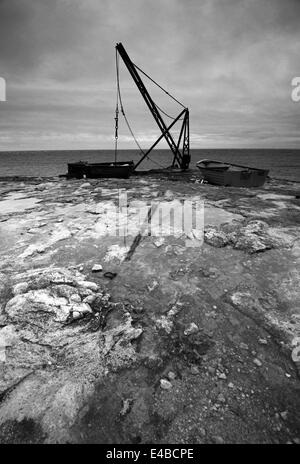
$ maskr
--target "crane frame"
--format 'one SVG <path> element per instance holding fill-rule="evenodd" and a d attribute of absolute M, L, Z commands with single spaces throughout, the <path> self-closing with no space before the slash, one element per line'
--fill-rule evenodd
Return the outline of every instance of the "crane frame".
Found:
<path fill-rule="evenodd" d="M 117 43 L 116 48 L 141 94 L 156 122 L 161 132 L 161 134 L 152 146 L 144 153 L 142 157 L 134 167 L 134 171 L 164 137 L 173 154 L 173 158 L 172 167 L 178 167 L 184 171 L 189 168 L 190 158 L 189 127 L 189 112 L 188 108 L 184 108 L 176 118 L 172 122 L 169 126 L 167 126 L 157 106 L 152 99 L 141 78 L 136 65 L 132 62 L 125 49 L 122 43 Z M 170 130 L 182 117 L 182 123 L 181 128 L 177 142 L 176 143 L 170 131 Z"/>

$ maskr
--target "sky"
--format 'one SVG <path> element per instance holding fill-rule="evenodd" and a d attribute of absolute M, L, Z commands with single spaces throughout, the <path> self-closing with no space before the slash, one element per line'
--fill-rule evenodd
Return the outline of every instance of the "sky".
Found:
<path fill-rule="evenodd" d="M 292 100 L 292 79 L 300 74 L 300 0 L 0 0 L 0 76 L 6 80 L 6 102 L 0 101 L 0 150 L 98 149 L 114 148 L 114 123 L 116 99 L 115 43 L 122 42 L 132 61 L 169 91 L 190 110 L 190 148 L 300 148 L 300 103 Z M 120 59 L 120 83 L 124 109 L 139 143 L 146 149 L 161 134 L 122 61 Z M 181 108 L 145 78 L 145 83 L 154 101 L 170 115 L 176 116 Z M 119 147 L 123 149 L 136 147 L 124 122 L 120 118 Z M 179 129 L 176 125 L 173 135 L 177 136 Z"/>

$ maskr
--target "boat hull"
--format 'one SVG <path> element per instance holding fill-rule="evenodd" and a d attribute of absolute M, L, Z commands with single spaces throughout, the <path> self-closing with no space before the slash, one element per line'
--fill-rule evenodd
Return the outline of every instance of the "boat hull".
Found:
<path fill-rule="evenodd" d="M 268 176 L 269 170 L 253 168 L 242 166 L 212 161 L 204 160 L 202 162 L 198 162 L 197 166 L 201 172 L 203 179 L 212 184 L 217 185 L 237 187 L 244 187 L 248 188 L 255 187 L 259 187 L 263 186 Z"/>
<path fill-rule="evenodd" d="M 80 179 L 81 178 L 128 178 L 133 171 L 134 167 L 133 161 L 127 161 L 129 162 L 106 163 L 89 163 L 85 162 L 71 163 L 68 164 L 68 172 L 67 177 Z"/>

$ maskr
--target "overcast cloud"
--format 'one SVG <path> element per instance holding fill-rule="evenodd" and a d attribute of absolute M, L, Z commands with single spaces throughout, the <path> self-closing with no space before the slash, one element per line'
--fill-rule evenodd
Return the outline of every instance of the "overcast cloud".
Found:
<path fill-rule="evenodd" d="M 300 104 L 291 100 L 291 79 L 300 75 L 300 0 L 33 0 L 0 0 L 0 75 L 7 81 L 7 102 L 0 102 L 0 150 L 100 148 L 113 148 L 115 97 L 115 44 L 122 41 L 131 59 L 191 109 L 191 148 L 220 147 L 275 147 L 300 148 Z M 158 135 L 158 130 L 141 97 L 121 62 L 121 84 L 125 110 L 142 145 L 146 148 Z M 155 101 L 173 116 L 181 109 L 150 84 L 149 89 Z M 120 122 L 121 148 L 134 147 L 124 124 Z"/>

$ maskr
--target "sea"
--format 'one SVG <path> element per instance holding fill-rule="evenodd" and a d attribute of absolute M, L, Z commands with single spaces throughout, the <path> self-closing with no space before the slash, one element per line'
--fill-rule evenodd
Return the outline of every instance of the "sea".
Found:
<path fill-rule="evenodd" d="M 30 177 L 49 177 L 61 175 L 67 173 L 67 164 L 71 162 L 82 161 L 95 162 L 105 162 L 114 161 L 114 150 L 45 150 L 43 151 L 0 151 L 0 178 L 15 176 Z M 207 159 L 224 161 L 247 166 L 269 169 L 269 175 L 274 178 L 290 180 L 300 182 L 300 149 L 193 149 L 191 152 L 191 167 L 195 167 L 198 160 Z M 139 167 L 139 170 L 147 170 L 170 166 L 172 162 L 172 153 L 168 150 L 155 150 L 150 154 L 149 159 L 144 160 Z M 141 153 L 137 150 L 119 150 L 117 157 L 118 161 L 128 161 L 132 160 L 136 162 L 140 159 Z"/>

